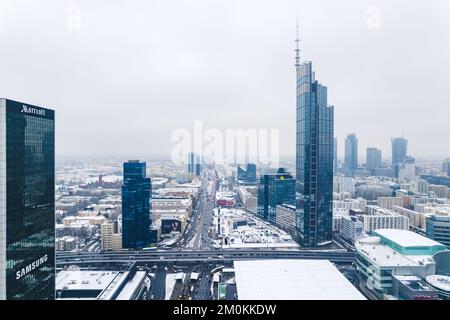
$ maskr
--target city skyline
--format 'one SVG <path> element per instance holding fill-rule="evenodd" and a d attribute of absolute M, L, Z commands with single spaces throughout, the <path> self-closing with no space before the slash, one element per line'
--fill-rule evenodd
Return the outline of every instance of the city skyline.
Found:
<path fill-rule="evenodd" d="M 278 3 L 258 2 L 259 11 L 254 13 L 252 4 L 214 5 L 200 1 L 190 5 L 181 1 L 174 10 L 162 4 L 142 4 L 138 13 L 138 7 L 114 5 L 100 11 L 101 4 L 81 1 L 74 4 L 63 1 L 53 6 L 54 10 L 46 10 L 47 2 L 29 3 L 5 1 L 0 5 L 0 37 L 6 45 L 0 56 L 0 61 L 10 61 L 1 80 L 2 96 L 41 106 L 57 106 L 58 118 L 56 149 L 57 155 L 78 154 L 146 153 L 156 156 L 169 155 L 173 144 L 170 140 L 171 132 L 179 127 L 191 130 L 194 121 L 199 120 L 210 128 L 280 128 L 281 156 L 295 156 L 295 122 L 285 122 L 296 115 L 291 107 L 295 100 L 292 90 L 292 55 L 295 19 L 299 17 L 303 53 L 318 65 L 317 75 L 332 88 L 328 94 L 336 107 L 336 133 L 339 143 L 338 157 L 343 158 L 344 138 L 348 132 L 355 132 L 360 142 L 360 155 L 368 147 L 377 147 L 389 159 L 391 138 L 403 135 L 410 141 L 410 153 L 418 158 L 445 158 L 449 156 L 438 144 L 439 138 L 450 134 L 445 122 L 449 100 L 444 90 L 436 90 L 449 81 L 448 45 L 439 40 L 448 38 L 447 20 L 443 16 L 449 4 L 432 2 L 425 7 L 402 0 L 394 4 L 382 0 L 374 9 L 369 1 L 312 4 L 304 1 Z M 422 107 L 425 101 L 434 112 L 433 121 L 423 121 Z M 414 74 L 427 74 L 429 80 L 425 84 L 414 82 Z M 379 8 L 380 25 L 369 23 L 377 12 Z M 163 21 L 154 14 L 163 13 L 171 18 Z M 30 23 L 24 25 L 15 17 L 19 15 Z M 416 19 L 424 10 L 429 14 L 420 19 Z M 31 51 L 22 46 L 24 42 L 33 47 Z M 280 111 L 287 116 L 282 118 L 274 116 Z M 121 129 L 123 123 L 129 124 L 127 131 Z M 40 32 L 34 32 L 36 23 L 40 25 Z M 137 145 L 124 143 L 132 139 Z M 353 95 L 348 95 L 348 88 L 352 88 Z M 426 92 L 435 92 L 431 99 Z M 197 9 L 208 14 L 199 15 Z M 28 75 L 18 79 L 17 74 Z"/>

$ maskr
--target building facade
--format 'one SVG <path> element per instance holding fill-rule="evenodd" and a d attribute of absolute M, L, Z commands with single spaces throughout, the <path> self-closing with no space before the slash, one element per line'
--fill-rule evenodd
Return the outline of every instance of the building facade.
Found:
<path fill-rule="evenodd" d="M 342 217 L 340 225 L 340 236 L 350 242 L 353 243 L 364 236 L 364 226 L 362 222 L 357 219 L 359 218 L 352 216 L 344 216 L 346 217 Z"/>
<path fill-rule="evenodd" d="M 292 205 L 281 204 L 276 206 L 276 225 L 277 225 L 282 229 L 291 234 L 293 234 L 295 230 L 295 207 L 296 206 Z"/>
<path fill-rule="evenodd" d="M 150 242 L 150 229 L 151 221 L 150 217 L 151 199 L 151 179 L 146 177 L 146 163 L 133 160 L 123 164 L 124 176 L 122 190 L 122 238 L 123 248 L 128 249 L 140 249 L 148 246 Z"/>
<path fill-rule="evenodd" d="M 15 300 L 39 300 L 54 299 L 55 283 L 55 134 L 54 111 L 39 107 L 6 99 L 0 99 L 0 248 L 0 299 Z"/>
<path fill-rule="evenodd" d="M 445 245 L 450 248 L 450 216 L 432 215 L 426 218 L 426 233 L 427 237 Z"/>

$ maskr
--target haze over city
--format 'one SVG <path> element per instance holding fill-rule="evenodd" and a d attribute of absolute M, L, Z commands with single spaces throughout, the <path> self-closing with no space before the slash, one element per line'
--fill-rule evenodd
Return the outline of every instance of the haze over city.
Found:
<path fill-rule="evenodd" d="M 2 95 L 32 104 L 54 108 L 58 122 L 56 128 L 56 155 L 105 154 L 142 154 L 169 156 L 174 143 L 170 141 L 172 131 L 179 128 L 192 129 L 194 121 L 202 121 L 204 128 L 251 128 L 280 129 L 281 156 L 295 156 L 295 81 L 294 55 L 297 15 L 300 19 L 301 60 L 312 60 L 318 79 L 328 86 L 328 102 L 335 106 L 335 134 L 338 138 L 339 157 L 343 156 L 345 135 L 352 132 L 356 133 L 361 151 L 371 146 L 382 148 L 384 158 L 390 158 L 390 138 L 403 135 L 409 140 L 409 152 L 417 157 L 445 158 L 449 154 L 441 138 L 450 136 L 448 123 L 450 99 L 446 87 L 450 80 L 450 26 L 448 1 L 413 2 L 409 1 L 236 1 L 131 1 L 14 1 L 0 2 L 0 62 Z"/>

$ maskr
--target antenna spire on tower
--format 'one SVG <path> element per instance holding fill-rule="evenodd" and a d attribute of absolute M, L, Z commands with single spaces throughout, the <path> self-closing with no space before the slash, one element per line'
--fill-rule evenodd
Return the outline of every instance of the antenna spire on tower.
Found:
<path fill-rule="evenodd" d="M 296 55 L 295 58 L 296 63 L 295 66 L 296 68 L 300 67 L 300 50 L 299 45 L 300 41 L 299 36 L 299 31 L 298 16 L 297 18 L 297 26 L 296 24 L 297 36 L 295 41 L 296 43 L 296 47 L 295 51 Z"/>

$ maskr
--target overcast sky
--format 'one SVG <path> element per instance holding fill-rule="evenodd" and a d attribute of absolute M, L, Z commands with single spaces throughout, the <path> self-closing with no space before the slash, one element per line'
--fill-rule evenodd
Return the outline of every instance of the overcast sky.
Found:
<path fill-rule="evenodd" d="M 192 0 L 188 1 L 168 0 L 123 1 L 103 0 L 70 1 L 0 0 L 0 96 L 56 109 L 56 128 L 57 154 L 140 154 L 169 155 L 172 147 L 171 134 L 178 127 L 192 130 L 194 120 L 202 121 L 204 128 L 280 128 L 281 155 L 295 155 L 295 79 L 294 56 L 296 15 L 300 18 L 301 59 L 312 61 L 318 80 L 328 87 L 328 101 L 335 106 L 335 130 L 339 145 L 339 155 L 343 155 L 345 134 L 355 132 L 359 140 L 359 154 L 365 158 L 365 147 L 380 147 L 384 158 L 390 158 L 390 138 L 403 135 L 409 140 L 409 154 L 418 157 L 450 157 L 450 0 L 419 1 L 399 0 L 306 1 Z"/>

